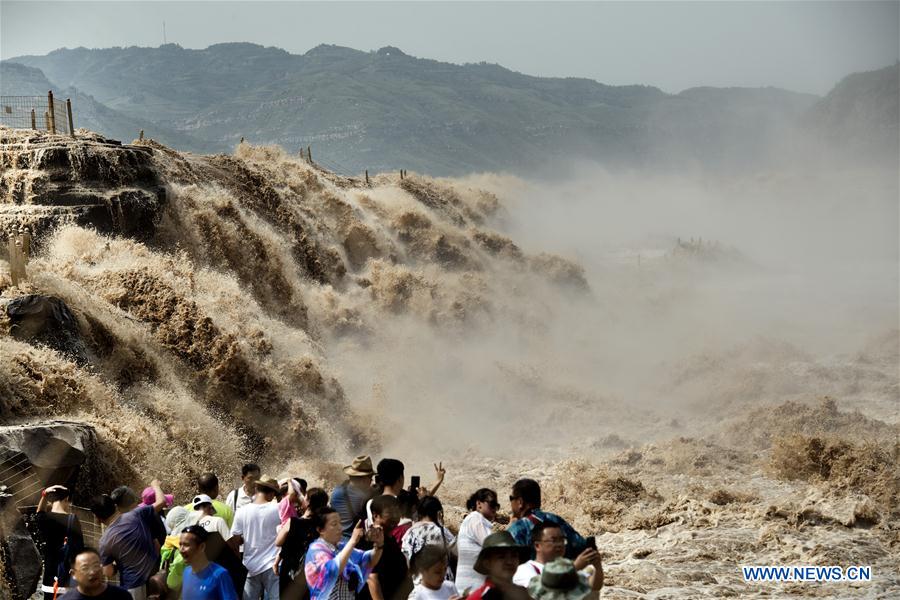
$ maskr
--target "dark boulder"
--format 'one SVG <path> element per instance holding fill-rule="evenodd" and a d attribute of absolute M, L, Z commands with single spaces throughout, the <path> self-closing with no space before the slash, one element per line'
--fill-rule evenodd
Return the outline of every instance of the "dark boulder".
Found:
<path fill-rule="evenodd" d="M 5 308 L 11 325 L 11 333 L 14 338 L 34 344 L 43 344 L 69 356 L 77 361 L 82 362 L 86 360 L 86 346 L 79 333 L 78 321 L 63 301 L 54 297 L 42 295 L 28 295 L 12 299 Z"/>
<path fill-rule="evenodd" d="M 34 506 L 38 502 L 41 490 L 49 485 L 63 484 L 76 492 L 75 500 L 84 500 L 90 490 L 89 480 L 90 470 L 84 468 L 89 456 L 95 455 L 96 437 L 94 429 L 90 425 L 74 422 L 55 421 L 43 423 L 0 427 L 0 549 L 5 571 L 6 584 L 13 599 L 28 600 L 36 590 L 41 572 L 41 562 L 39 552 L 25 525 L 22 515 L 26 507 Z"/>
<path fill-rule="evenodd" d="M 29 600 L 36 590 L 42 573 L 42 564 L 38 549 L 27 530 L 22 519 L 19 519 L 14 527 L 6 533 L 0 542 L 0 549 L 3 555 L 6 581 L 13 600 Z"/>
<path fill-rule="evenodd" d="M 0 484 L 5 486 L 17 505 L 26 506 L 36 504 L 39 498 L 40 490 L 48 485 L 63 484 L 72 488 L 79 479 L 81 468 L 93 453 L 96 445 L 96 436 L 94 428 L 84 423 L 61 421 L 51 421 L 43 423 L 0 427 Z M 81 494 L 86 491 L 75 488 Z"/>

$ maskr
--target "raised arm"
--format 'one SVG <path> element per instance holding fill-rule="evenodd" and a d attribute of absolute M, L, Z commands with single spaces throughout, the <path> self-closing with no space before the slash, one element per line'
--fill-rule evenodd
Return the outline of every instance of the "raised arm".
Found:
<path fill-rule="evenodd" d="M 153 504 L 153 508 L 156 513 L 160 513 L 166 505 L 166 501 L 165 496 L 160 483 L 158 479 L 154 479 L 150 484 L 154 491 L 155 495 L 155 500 Z"/>
<path fill-rule="evenodd" d="M 286 541 L 290 530 L 291 520 L 288 520 L 278 531 L 275 542 L 275 546 L 282 547 Z"/>
<path fill-rule="evenodd" d="M 434 465 L 436 475 L 436 479 L 435 483 L 429 492 L 428 495 L 434 496 L 443 483 L 446 473 L 446 469 L 442 467 L 442 461 Z"/>
<path fill-rule="evenodd" d="M 353 530 L 349 540 L 337 555 L 338 563 L 338 573 L 343 573 L 346 566 L 353 551 L 364 533 L 363 523 L 361 520 Z"/>

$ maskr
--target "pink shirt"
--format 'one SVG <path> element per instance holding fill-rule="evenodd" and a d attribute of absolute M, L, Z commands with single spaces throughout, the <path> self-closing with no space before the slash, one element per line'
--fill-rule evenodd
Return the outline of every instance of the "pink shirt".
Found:
<path fill-rule="evenodd" d="M 290 496 L 286 495 L 279 503 L 278 507 L 280 519 L 280 526 L 283 526 L 292 517 L 299 517 L 295 505 L 290 502 Z"/>

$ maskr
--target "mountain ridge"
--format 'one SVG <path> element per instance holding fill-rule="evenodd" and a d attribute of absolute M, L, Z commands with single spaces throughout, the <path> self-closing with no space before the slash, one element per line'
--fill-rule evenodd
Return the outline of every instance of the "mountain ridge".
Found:
<path fill-rule="evenodd" d="M 484 170 L 531 172 L 557 159 L 584 157 L 611 164 L 700 164 L 719 169 L 764 162 L 774 141 L 823 98 L 774 87 L 750 88 L 697 86 L 672 95 L 648 85 L 611 86 L 585 77 L 547 78 L 523 74 L 489 62 L 457 64 L 412 56 L 391 45 L 367 52 L 343 46 L 321 44 L 301 54 L 248 42 L 229 42 L 191 50 L 179 46 L 58 49 L 44 56 L 25 56 L 4 60 L 41 69 L 50 81 L 77 88 L 117 112 L 161 126 L 145 128 L 166 143 L 201 152 L 230 150 L 242 137 L 255 143 L 276 143 L 291 151 L 313 144 L 319 155 L 355 173 L 406 168 L 444 176 Z M 172 139 L 172 131 L 190 136 L 185 145 Z"/>

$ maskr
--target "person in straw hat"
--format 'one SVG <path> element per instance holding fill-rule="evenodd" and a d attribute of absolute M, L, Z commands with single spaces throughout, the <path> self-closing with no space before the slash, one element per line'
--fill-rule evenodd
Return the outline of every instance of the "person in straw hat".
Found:
<path fill-rule="evenodd" d="M 279 600 L 279 580 L 272 568 L 278 552 L 275 542 L 280 522 L 278 504 L 273 501 L 280 488 L 278 481 L 271 476 L 263 475 L 256 483 L 256 493 L 252 502 L 238 509 L 231 530 L 231 537 L 228 541 L 235 553 L 240 545 L 244 545 L 243 564 L 248 571 L 242 595 L 245 600 L 256 600 L 264 590 L 267 600 Z"/>
<path fill-rule="evenodd" d="M 372 479 L 375 473 L 370 455 L 363 455 L 355 457 L 351 464 L 344 467 L 343 471 L 348 476 L 347 480 L 332 491 L 331 498 L 331 505 L 337 512 L 340 518 L 342 530 L 342 538 L 345 542 L 350 538 L 356 521 L 366 517 L 365 508 L 368 501 L 374 494 Z"/>
<path fill-rule="evenodd" d="M 584 574 L 577 571 L 573 561 L 565 558 L 559 558 L 545 565 L 540 577 L 534 577 L 528 587 L 528 594 L 535 600 L 597 600 L 599 596 L 599 590 L 602 585 L 602 570 L 599 584 L 592 585 Z"/>
<path fill-rule="evenodd" d="M 513 577 L 519 565 L 530 557 L 530 549 L 524 546 L 518 545 L 508 531 L 495 532 L 486 537 L 474 566 L 475 571 L 486 576 L 485 584 L 468 594 L 468 600 L 529 600 L 527 589 L 513 583 Z M 468 590 L 459 590 L 465 596 Z"/>

